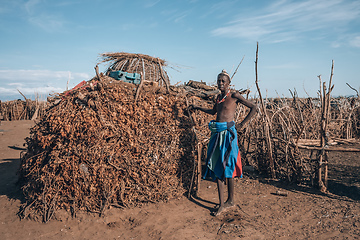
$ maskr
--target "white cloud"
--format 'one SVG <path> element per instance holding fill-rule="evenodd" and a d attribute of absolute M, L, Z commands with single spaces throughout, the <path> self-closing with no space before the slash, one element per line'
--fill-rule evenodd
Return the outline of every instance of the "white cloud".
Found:
<path fill-rule="evenodd" d="M 0 87 L 0 94 L 3 98 L 3 96 L 13 95 L 17 93 L 18 93 L 16 89 L 17 88 L 8 88 Z"/>
<path fill-rule="evenodd" d="M 61 71 L 39 70 L 0 70 L 0 99 L 6 96 L 18 95 L 19 94 L 17 90 L 20 90 L 25 96 L 30 95 L 34 95 L 38 94 L 47 95 L 51 93 L 59 93 L 65 91 L 67 83 L 70 82 L 68 87 L 71 88 L 83 80 L 88 80 L 92 77 L 86 73 L 76 73 L 68 71 Z"/>
<path fill-rule="evenodd" d="M 292 40 L 304 37 L 306 33 L 311 33 L 313 37 L 323 37 L 329 34 L 335 33 L 337 34 L 346 31 L 352 21 L 356 21 L 360 16 L 360 1 L 334 0 L 314 0 L 300 1 L 280 0 L 273 4 L 257 10 L 258 14 L 254 15 L 254 11 L 240 13 L 240 15 L 231 21 L 225 26 L 213 30 L 212 34 L 216 36 L 236 37 L 239 38 L 258 41 L 262 40 L 266 40 L 270 42 L 279 42 Z"/>
<path fill-rule="evenodd" d="M 50 93 L 60 93 L 66 90 L 65 89 L 65 88 L 54 87 L 48 86 L 44 86 L 46 87 L 34 87 L 28 88 L 24 87 L 8 88 L 0 87 L 0 94 L 4 96 L 6 96 L 18 94 L 18 90 L 26 96 L 27 95 L 43 94 L 47 95 Z"/>
<path fill-rule="evenodd" d="M 204 11 L 197 12 L 199 13 L 200 18 L 205 18 L 209 17 L 219 19 L 221 19 L 230 15 L 232 15 L 232 10 L 236 9 L 236 1 L 231 0 L 228 0 L 224 1 L 217 1 L 210 6 L 210 8 Z"/>
<path fill-rule="evenodd" d="M 36 99 L 44 101 L 51 94 L 60 93 L 64 91 L 66 89 L 60 88 L 52 87 L 47 86 L 47 87 L 26 88 L 20 88 L 22 87 L 16 88 L 8 88 L 0 87 L 0 100 L 2 101 L 6 101 L 18 99 L 23 99 L 22 95 L 18 92 L 20 91 L 27 99 L 30 99 L 35 100 Z"/>
<path fill-rule="evenodd" d="M 355 36 L 357 37 L 352 38 L 350 41 L 351 46 L 357 47 L 360 48 L 360 36 Z"/>
<path fill-rule="evenodd" d="M 21 87 L 25 84 L 19 83 L 10 83 L 6 85 L 9 85 L 7 86 Z"/>
<path fill-rule="evenodd" d="M 8 80 L 13 81 L 11 80 L 22 81 L 42 81 L 47 80 L 45 81 L 52 80 L 68 80 L 70 76 L 70 80 L 77 79 L 88 79 L 92 76 L 86 73 L 75 73 L 68 71 L 62 71 L 40 70 L 27 70 L 21 69 L 19 70 L 0 70 L 0 80 Z"/>
<path fill-rule="evenodd" d="M 52 32 L 57 31 L 64 29 L 64 26 L 66 22 L 63 19 L 60 15 L 52 14 L 45 8 L 44 9 L 46 1 L 45 3 L 43 0 L 28 0 L 23 6 L 27 15 L 27 19 L 29 23 L 43 29 L 44 30 L 48 32 Z"/>
<path fill-rule="evenodd" d="M 34 14 L 35 10 L 35 9 L 39 3 L 42 1 L 40 0 L 31 0 L 27 1 L 24 5 L 24 7 L 28 14 Z"/>
<path fill-rule="evenodd" d="M 160 2 L 160 0 L 145 0 L 144 8 L 150 8 L 156 5 L 156 4 Z"/>
<path fill-rule="evenodd" d="M 180 14 L 182 15 L 177 16 L 175 20 L 174 21 L 175 23 L 179 23 L 180 22 L 185 18 L 187 18 L 185 17 L 189 14 L 186 12 L 184 13 Z"/>
<path fill-rule="evenodd" d="M 166 22 L 167 21 L 176 23 L 180 23 L 184 21 L 189 14 L 190 16 L 190 14 L 192 10 L 190 9 L 184 11 L 180 11 L 177 9 L 167 9 L 162 11 L 161 10 L 161 14 L 167 18 Z"/>
<path fill-rule="evenodd" d="M 339 41 L 335 41 L 331 43 L 331 47 L 334 48 L 338 48 L 342 46 L 342 45 Z"/>
<path fill-rule="evenodd" d="M 39 27 L 48 32 L 53 32 L 54 30 L 58 30 L 62 29 L 64 25 L 64 21 L 57 17 L 52 15 L 48 15 L 42 14 L 40 15 L 28 17 L 30 18 L 28 19 L 30 23 Z"/>

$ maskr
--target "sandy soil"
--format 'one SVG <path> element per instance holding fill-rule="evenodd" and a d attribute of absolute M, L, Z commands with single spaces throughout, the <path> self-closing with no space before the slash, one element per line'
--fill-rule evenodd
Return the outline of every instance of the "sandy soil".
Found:
<path fill-rule="evenodd" d="M 106 211 L 104 216 L 100 217 L 94 214 L 84 213 L 77 214 L 76 218 L 72 218 L 65 212 L 59 212 L 54 219 L 47 223 L 43 223 L 26 220 L 20 220 L 17 214 L 19 207 L 24 200 L 21 191 L 16 184 L 20 153 L 24 148 L 24 138 L 29 135 L 29 128 L 33 125 L 33 121 L 16 121 L 12 122 L 1 122 L 0 129 L 0 239 L 360 239 L 360 157 L 358 153 L 330 153 L 329 193 L 324 194 L 304 186 L 287 185 L 278 181 L 263 179 L 249 171 L 245 172 L 244 179 L 236 179 L 236 206 L 216 218 L 209 214 L 218 202 L 216 184 L 205 180 L 201 182 L 200 197 L 189 200 L 185 197 L 165 203 L 149 204 L 140 208 L 126 209 L 119 209 L 113 208 Z M 288 195 L 286 196 L 276 195 L 277 190 Z"/>

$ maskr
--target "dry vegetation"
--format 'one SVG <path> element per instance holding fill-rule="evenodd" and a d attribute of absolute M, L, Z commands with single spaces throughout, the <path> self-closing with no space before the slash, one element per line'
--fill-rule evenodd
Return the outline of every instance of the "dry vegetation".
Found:
<path fill-rule="evenodd" d="M 46 221 L 52 218 L 58 209 L 66 209 L 74 215 L 80 210 L 94 212 L 101 214 L 109 207 L 127 207 L 136 206 L 146 202 L 156 202 L 178 197 L 186 192 L 190 195 L 199 188 L 201 173 L 201 160 L 204 160 L 208 138 L 207 124 L 212 117 L 201 112 L 189 113 L 186 108 L 190 103 L 211 106 L 218 91 L 200 82 L 190 82 L 185 86 L 169 86 L 167 74 L 162 68 L 166 63 L 162 60 L 138 54 L 122 54 L 104 54 L 104 61 L 114 61 L 109 69 L 135 70 L 148 78 L 139 85 L 121 82 L 100 74 L 80 87 L 61 94 L 53 99 L 49 99 L 49 104 L 36 125 L 31 130 L 31 135 L 27 140 L 27 150 L 21 158 L 20 181 L 27 201 L 21 209 L 21 216 Z M 356 149 L 344 148 L 334 144 L 357 142 L 356 138 L 360 137 L 360 105 L 359 98 L 331 98 L 331 79 L 327 90 L 320 78 L 319 98 L 299 99 L 295 91 L 292 98 L 264 99 L 260 96 L 252 100 L 260 106 L 259 112 L 245 128 L 239 131 L 239 142 L 244 164 L 252 166 L 262 174 L 292 182 L 309 184 L 326 191 L 327 151 L 360 151 Z M 237 123 L 247 114 L 247 109 L 239 105 L 236 114 Z"/>
<path fill-rule="evenodd" d="M 33 119 L 40 118 L 44 115 L 44 113 L 46 106 L 46 102 L 42 101 L 26 99 L 25 101 L 24 102 L 20 99 L 16 100 L 3 102 L 0 101 L 0 120 L 8 121 L 23 120 L 29 120 Z"/>

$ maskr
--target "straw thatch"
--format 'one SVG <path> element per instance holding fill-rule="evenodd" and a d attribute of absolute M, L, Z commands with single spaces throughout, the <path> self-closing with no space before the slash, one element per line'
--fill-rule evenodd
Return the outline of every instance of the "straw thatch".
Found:
<path fill-rule="evenodd" d="M 142 74 L 142 79 L 146 81 L 157 82 L 161 86 L 165 86 L 168 88 L 170 84 L 169 78 L 166 72 L 163 67 L 167 65 L 166 61 L 162 59 L 143 54 L 139 54 L 122 52 L 118 52 L 114 53 L 104 53 L 100 55 L 102 59 L 101 63 L 108 62 L 111 64 L 105 72 L 106 76 L 112 71 L 122 71 L 132 73 L 137 73 Z"/>

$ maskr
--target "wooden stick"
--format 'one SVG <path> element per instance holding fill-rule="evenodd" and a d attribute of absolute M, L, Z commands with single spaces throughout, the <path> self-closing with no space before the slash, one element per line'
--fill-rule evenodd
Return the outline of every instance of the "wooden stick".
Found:
<path fill-rule="evenodd" d="M 99 72 L 99 68 L 97 64 L 94 68 L 96 73 L 96 75 L 99 81 L 101 81 L 101 78 Z"/>
<path fill-rule="evenodd" d="M 267 115 L 266 110 L 263 99 L 261 93 L 258 83 L 258 73 L 257 69 L 258 57 L 258 43 L 257 41 L 256 57 L 255 66 L 255 70 L 256 78 L 255 82 L 259 95 L 261 106 L 261 108 L 263 112 L 265 125 L 264 127 L 265 139 L 267 147 L 267 154 L 269 162 L 270 172 L 271 176 L 274 177 L 275 177 L 274 161 L 272 155 L 272 148 L 270 134 L 270 129 L 269 122 L 270 122 Z"/>
<path fill-rule="evenodd" d="M 324 182 L 326 189 L 328 186 L 328 154 L 325 150 L 324 152 L 325 159 L 324 166 L 325 164 L 324 169 Z"/>
<path fill-rule="evenodd" d="M 237 72 L 237 71 L 243 60 L 245 56 L 245 54 L 242 59 L 235 70 L 231 78 L 230 77 L 230 81 L 231 81 Z"/>
<path fill-rule="evenodd" d="M 143 78 L 142 73 L 140 73 L 140 83 L 137 89 L 135 97 L 134 103 L 135 105 L 139 96 L 140 91 L 144 83 L 144 79 Z"/>
<path fill-rule="evenodd" d="M 165 83 L 167 90 L 168 93 L 169 91 L 169 82 L 168 84 L 167 79 L 165 79 L 163 72 L 162 66 L 160 62 L 160 60 L 161 59 L 157 58 L 159 65 L 161 76 L 163 80 L 164 84 Z"/>
<path fill-rule="evenodd" d="M 189 109 L 189 105 L 188 100 L 186 96 L 186 94 L 185 93 L 185 98 L 186 102 L 187 110 L 189 116 L 192 124 L 192 129 L 195 135 L 195 140 L 198 144 L 198 140 L 197 135 L 195 130 L 194 121 L 192 117 Z M 188 198 L 192 197 L 191 196 L 191 192 L 194 180 L 196 168 L 196 162 L 194 157 L 193 165 L 193 169 L 191 181 L 188 194 Z"/>
<path fill-rule="evenodd" d="M 359 94 L 358 90 L 354 88 L 348 83 L 345 84 L 349 85 L 347 86 L 356 92 L 358 98 L 359 98 Z"/>
<path fill-rule="evenodd" d="M 39 111 L 40 105 L 37 105 L 36 108 L 35 112 L 32 117 L 31 120 L 33 120 L 37 119 Z"/>
<path fill-rule="evenodd" d="M 325 117 L 324 122 L 325 120 L 324 126 L 325 124 L 323 131 L 323 137 L 327 145 L 328 140 L 327 137 L 327 132 L 330 115 L 330 106 L 331 108 L 330 101 L 330 95 L 333 88 L 332 82 L 334 66 L 334 60 L 332 60 L 331 73 L 329 82 L 329 86 L 325 101 L 326 106 Z M 325 188 L 327 188 L 328 174 L 328 156 L 325 150 L 323 153 L 325 159 L 324 174 L 324 180 Z M 325 89 L 325 85 L 324 83 L 324 87 Z"/>
<path fill-rule="evenodd" d="M 332 151 L 349 152 L 360 152 L 360 149 L 354 148 L 335 147 L 321 147 L 301 145 L 295 145 L 295 144 L 291 142 L 290 145 L 294 147 L 297 146 L 298 148 L 310 150 L 327 151 Z M 280 138 L 275 137 L 271 138 L 275 141 L 280 141 L 284 143 L 285 143 L 289 142 L 285 140 Z"/>
<path fill-rule="evenodd" d="M 201 171 L 202 173 L 201 163 L 202 147 L 203 147 L 201 143 L 202 142 L 198 142 L 197 147 L 198 155 L 197 160 L 198 160 L 197 177 L 197 190 L 196 194 L 199 198 L 200 192 L 200 186 L 202 174 Z"/>
<path fill-rule="evenodd" d="M 26 102 L 27 100 L 27 99 L 23 93 L 18 89 L 17 90 L 24 98 Z"/>
<path fill-rule="evenodd" d="M 326 119 L 325 121 L 326 115 L 326 109 L 327 105 L 326 100 L 327 96 L 326 91 L 326 84 L 324 81 L 322 84 L 322 88 L 320 89 L 320 93 L 321 91 L 323 92 L 321 96 L 322 96 L 321 101 L 321 115 L 320 134 L 320 146 L 318 164 L 318 172 L 317 170 L 318 178 L 318 188 L 320 188 L 321 189 L 324 185 L 322 181 L 322 173 L 323 155 L 323 151 L 325 144 L 325 131 Z"/>

